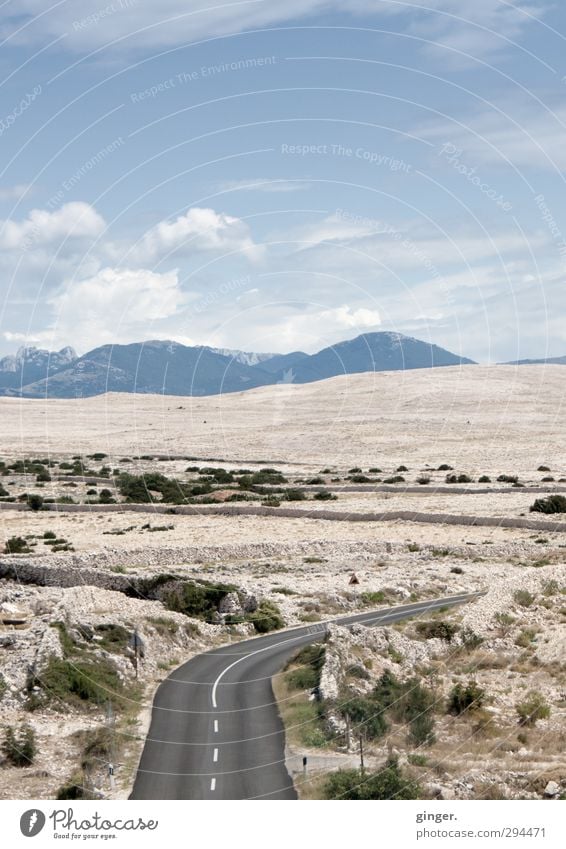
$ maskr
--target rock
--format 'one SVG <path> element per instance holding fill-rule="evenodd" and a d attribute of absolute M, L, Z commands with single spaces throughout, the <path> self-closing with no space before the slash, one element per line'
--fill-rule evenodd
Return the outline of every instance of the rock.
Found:
<path fill-rule="evenodd" d="M 219 604 L 218 611 L 222 616 L 233 615 L 239 616 L 243 614 L 243 611 L 238 594 L 235 592 L 230 592 L 222 598 Z"/>
<path fill-rule="evenodd" d="M 439 798 L 443 800 L 455 800 L 457 797 L 453 789 L 450 787 L 443 786 L 440 791 Z"/>
<path fill-rule="evenodd" d="M 560 785 L 555 781 L 550 780 L 547 784 L 544 789 L 543 793 L 546 798 L 554 798 L 560 795 L 561 791 Z"/>

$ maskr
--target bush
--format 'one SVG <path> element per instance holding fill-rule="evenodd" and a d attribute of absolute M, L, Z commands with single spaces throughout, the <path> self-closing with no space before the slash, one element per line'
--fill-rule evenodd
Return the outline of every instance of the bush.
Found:
<path fill-rule="evenodd" d="M 513 596 L 514 601 L 519 605 L 523 607 L 531 607 L 535 600 L 535 596 L 527 590 L 521 589 L 516 590 Z"/>
<path fill-rule="evenodd" d="M 26 540 L 21 537 L 16 536 L 8 539 L 5 545 L 5 554 L 19 554 L 30 553 L 31 550 Z"/>
<path fill-rule="evenodd" d="M 32 728 L 28 725 L 24 725 L 17 736 L 12 726 L 5 727 L 4 739 L 2 745 L 2 751 L 6 760 L 13 766 L 24 767 L 31 765 L 33 762 L 37 751 L 36 746 L 35 734 Z"/>
<path fill-rule="evenodd" d="M 516 710 L 519 716 L 519 721 L 521 725 L 528 726 L 534 726 L 538 720 L 550 717 L 550 707 L 546 702 L 541 693 L 537 691 L 530 691 L 524 701 L 516 705 Z"/>
<path fill-rule="evenodd" d="M 438 471 L 452 471 L 453 469 L 453 467 L 449 465 L 444 463 L 445 464 L 441 464 L 438 468 Z"/>
<path fill-rule="evenodd" d="M 316 643 L 310 644 L 299 650 L 287 664 L 286 669 L 291 666 L 300 665 L 300 668 L 294 669 L 285 677 L 290 687 L 294 689 L 315 689 L 320 684 L 320 675 L 325 659 L 325 648 L 323 644 Z"/>
<path fill-rule="evenodd" d="M 326 491 L 321 491 L 314 494 L 313 499 L 322 501 L 333 500 L 337 500 L 337 496 L 329 491 L 325 490 Z"/>
<path fill-rule="evenodd" d="M 417 483 L 420 485 L 426 485 L 430 484 L 431 480 L 430 476 L 424 475 L 422 475 L 417 478 Z"/>
<path fill-rule="evenodd" d="M 460 632 L 461 643 L 469 650 L 474 650 L 484 643 L 484 639 L 469 627 L 465 625 Z"/>
<path fill-rule="evenodd" d="M 399 766 L 396 758 L 390 757 L 386 763 L 385 767 L 373 774 L 354 769 L 340 770 L 330 775 L 324 782 L 323 791 L 325 799 L 364 800 L 400 800 L 419 799 L 421 792 L 418 783 L 406 777 Z"/>
<path fill-rule="evenodd" d="M 284 495 L 285 499 L 289 501 L 301 501 L 306 499 L 306 496 L 303 490 L 297 489 L 286 489 Z"/>
<path fill-rule="evenodd" d="M 282 628 L 285 624 L 278 605 L 264 598 L 259 605 L 257 610 L 246 618 L 252 623 L 257 633 L 265 633 Z"/>
<path fill-rule="evenodd" d="M 311 666 L 306 666 L 290 671 L 286 676 L 287 683 L 291 689 L 300 690 L 312 690 L 318 686 L 318 677 L 315 670 Z"/>
<path fill-rule="evenodd" d="M 445 480 L 445 482 L 449 484 L 465 483 L 469 483 L 473 482 L 472 478 L 465 474 L 458 474 L 460 475 L 452 474 L 447 474 Z"/>
<path fill-rule="evenodd" d="M 396 471 L 397 473 L 404 472 L 408 472 L 409 470 L 405 465 L 401 465 L 397 467 Z"/>
<path fill-rule="evenodd" d="M 418 715 L 412 720 L 410 726 L 409 741 L 419 745 L 432 745 L 436 739 L 434 732 L 434 719 L 430 713 L 426 712 Z"/>
<path fill-rule="evenodd" d="M 385 602 L 385 595 L 383 591 L 378 591 L 372 592 L 368 591 L 361 594 L 361 600 L 363 604 L 379 604 Z"/>
<path fill-rule="evenodd" d="M 530 508 L 530 512 L 538 512 L 546 514 L 561 513 L 566 513 L 566 496 L 555 494 L 544 498 L 535 500 L 534 504 Z"/>
<path fill-rule="evenodd" d="M 42 496 L 38 494 L 30 494 L 27 499 L 28 507 L 33 511 L 38 511 L 42 509 L 44 501 Z"/>
<path fill-rule="evenodd" d="M 370 740 L 380 739 L 390 728 L 385 716 L 385 707 L 372 697 L 354 697 L 349 699 L 341 709 L 341 713 L 348 716 L 353 726 L 354 733 L 362 733 L 364 737 Z"/>
<path fill-rule="evenodd" d="M 209 622 L 215 619 L 220 602 L 229 592 L 235 592 L 237 588 L 232 585 L 207 583 L 197 584 L 188 582 L 181 582 L 172 589 L 164 593 L 162 599 L 166 607 L 175 612 L 179 612 L 191 617 L 199 618 Z M 157 577 L 152 584 L 141 584 L 139 592 L 133 591 L 137 597 L 157 597 L 155 593 L 159 586 L 155 581 L 161 578 L 161 584 L 176 580 L 174 576 L 165 574 Z"/>
<path fill-rule="evenodd" d="M 450 642 L 458 630 L 458 626 L 444 620 L 430 620 L 416 623 L 416 629 L 418 634 L 426 639 L 438 638 Z"/>
<path fill-rule="evenodd" d="M 28 683 L 28 689 L 40 688 L 41 694 L 38 696 L 32 692 L 28 706 L 32 711 L 49 703 L 58 710 L 65 710 L 69 704 L 75 707 L 85 707 L 89 705 L 101 705 L 111 697 L 114 704 L 122 707 L 126 707 L 126 700 L 123 695 L 123 685 L 112 663 L 104 658 L 79 660 L 74 663 L 51 656 L 45 670 L 39 675 L 33 676 Z"/>
<path fill-rule="evenodd" d="M 363 474 L 356 474 L 349 477 L 352 483 L 362 484 L 371 482 L 371 478 Z"/>
<path fill-rule="evenodd" d="M 485 698 L 485 690 L 479 687 L 475 681 L 469 681 L 465 686 L 459 683 L 454 686 L 450 693 L 448 705 L 448 712 L 454 715 L 459 715 L 470 710 L 474 710 L 482 706 Z"/>
<path fill-rule="evenodd" d="M 505 482 L 514 484 L 518 482 L 518 476 L 514 475 L 510 475 L 502 474 L 497 477 L 497 481 L 500 482 Z"/>
<path fill-rule="evenodd" d="M 491 479 L 490 477 L 486 475 L 483 475 L 479 477 L 478 482 L 481 483 L 491 483 Z"/>
<path fill-rule="evenodd" d="M 540 472 L 549 472 L 551 471 L 550 467 L 549 467 L 545 465 L 540 465 L 537 470 Z"/>
<path fill-rule="evenodd" d="M 99 496 L 99 502 L 102 504 L 108 504 L 115 503 L 115 499 L 113 497 L 112 491 L 106 488 L 100 491 Z"/>
<path fill-rule="evenodd" d="M 393 484 L 398 483 L 405 482 L 405 478 L 403 476 L 399 475 L 395 475 L 391 477 L 384 480 L 385 485 L 386 484 Z"/>

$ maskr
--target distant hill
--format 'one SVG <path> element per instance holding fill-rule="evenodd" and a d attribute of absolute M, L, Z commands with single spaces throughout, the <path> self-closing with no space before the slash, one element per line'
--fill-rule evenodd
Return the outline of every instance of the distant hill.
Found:
<path fill-rule="evenodd" d="M 376 332 L 361 335 L 352 340 L 342 342 L 336 345 L 328 347 L 315 354 L 302 359 L 293 365 L 293 383 L 306 383 L 340 375 L 376 371 L 414 369 L 467 364 L 473 364 L 472 360 L 456 355 L 437 346 L 398 333 L 384 332 Z"/>
<path fill-rule="evenodd" d="M 426 368 L 473 363 L 468 359 L 451 353 L 439 347 L 396 333 L 368 333 L 324 349 L 313 355 L 297 352 L 286 354 L 260 354 L 212 348 L 207 346 L 190 347 L 169 341 L 152 341 L 122 345 L 104 345 L 80 357 L 70 348 L 54 353 L 33 348 L 22 349 L 14 356 L 0 360 L 0 395 L 34 398 L 40 397 L 61 398 L 87 397 L 112 392 L 190 396 L 202 396 L 230 393 L 277 383 L 305 383 L 343 374 L 377 371 Z"/>
<path fill-rule="evenodd" d="M 19 394 L 25 397 L 57 397 L 62 398 L 97 395 L 107 392 L 122 392 L 146 394 L 191 395 L 199 396 L 238 391 L 263 385 L 271 381 L 264 373 L 233 358 L 216 353 L 208 347 L 189 347 L 166 341 L 151 341 L 126 345 L 106 345 L 91 351 L 76 360 L 66 369 L 47 375 L 23 387 Z"/>
<path fill-rule="evenodd" d="M 566 356 L 562 356 L 558 357 L 554 357 L 542 359 L 525 359 L 503 363 L 506 365 L 532 365 L 551 364 L 566 365 Z"/>
<path fill-rule="evenodd" d="M 67 346 L 57 353 L 35 347 L 21 347 L 15 355 L 5 357 L 0 359 L 0 389 L 13 389 L 17 391 L 30 384 L 67 369 L 77 361 L 78 357 L 73 348 Z"/>

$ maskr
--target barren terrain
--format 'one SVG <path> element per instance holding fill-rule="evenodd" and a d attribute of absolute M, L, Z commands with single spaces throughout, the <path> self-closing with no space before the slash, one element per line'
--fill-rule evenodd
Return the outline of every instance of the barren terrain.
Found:
<path fill-rule="evenodd" d="M 395 720 L 386 735 L 367 743 L 368 765 L 379 769 L 392 746 L 428 796 L 538 798 L 566 793 L 566 668 L 566 534 L 557 524 L 564 514 L 530 513 L 533 500 L 566 490 L 566 459 L 563 448 L 564 367 L 470 367 L 359 375 L 299 386 L 278 386 L 212 398 L 112 395 L 69 401 L 0 399 L 3 502 L 1 512 L 0 600 L 0 720 L 18 729 L 28 722 L 36 734 L 37 754 L 32 766 L 0 765 L 0 796 L 52 799 L 65 785 L 86 794 L 110 796 L 128 794 L 154 687 L 167 670 L 205 648 L 254 632 L 254 618 L 274 605 L 283 625 L 318 621 L 357 609 L 480 590 L 487 594 L 465 608 L 432 618 L 455 625 L 453 640 L 423 637 L 414 622 L 377 630 L 331 628 L 320 686 L 325 719 L 311 712 L 309 691 L 288 690 L 284 672 L 276 686 L 289 731 L 289 762 L 308 750 L 315 768 L 307 777 L 297 774 L 302 796 L 317 795 L 327 769 L 356 762 L 356 739 L 347 741 L 335 701 L 370 693 L 387 669 L 404 682 L 416 674 L 434 691 L 435 741 L 409 742 L 403 723 Z M 182 515 L 179 499 L 171 503 L 152 491 L 146 504 L 126 499 L 123 477 L 160 474 L 188 488 L 206 483 L 208 466 L 233 474 L 211 482 L 207 492 L 187 499 L 202 512 Z M 481 703 L 459 717 L 446 711 L 452 687 L 474 680 L 485 693 Z M 106 683 L 86 697 L 61 678 L 71 666 L 91 670 L 105 667 Z M 223 588 L 217 609 L 196 612 L 181 603 L 189 583 Z M 438 514 L 495 519 L 538 519 L 545 529 L 438 523 Z M 431 521 L 332 521 L 332 515 L 384 514 L 395 510 L 431 514 Z M 530 725 L 520 725 L 517 706 L 531 691 L 539 694 L 549 711 Z M 238 496 L 255 506 L 270 505 L 263 515 L 231 515 L 214 503 Z M 273 467 L 285 482 L 254 486 L 244 479 Z M 135 629 L 144 641 L 144 657 L 137 660 L 130 640 Z M 49 459 L 44 481 L 24 464 Z M 41 497 L 49 509 L 28 509 L 30 492 Z M 451 473 L 466 475 L 468 483 L 446 483 Z M 9 540 L 23 539 L 26 550 L 10 551 Z M 116 763 L 115 787 L 106 772 L 109 760 Z M 282 513 L 286 506 L 302 512 L 289 518 Z"/>

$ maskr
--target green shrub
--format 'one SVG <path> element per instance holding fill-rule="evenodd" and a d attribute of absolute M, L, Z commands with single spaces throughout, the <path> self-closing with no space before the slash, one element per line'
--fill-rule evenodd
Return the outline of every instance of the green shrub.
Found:
<path fill-rule="evenodd" d="M 366 591 L 361 594 L 361 599 L 362 603 L 367 605 L 374 604 L 379 604 L 384 602 L 386 597 L 383 591 L 373 591 L 375 592 Z"/>
<path fill-rule="evenodd" d="M 445 482 L 448 484 L 469 483 L 474 482 L 472 478 L 466 474 L 450 474 L 446 475 Z"/>
<path fill-rule="evenodd" d="M 491 483 L 491 479 L 490 477 L 486 475 L 483 475 L 479 477 L 478 482 L 481 483 Z"/>
<path fill-rule="evenodd" d="M 430 484 L 431 480 L 430 476 L 426 475 L 420 475 L 417 479 L 417 483 L 420 485 L 426 485 Z"/>
<path fill-rule="evenodd" d="M 21 554 L 30 553 L 31 550 L 26 540 L 21 537 L 16 536 L 8 539 L 5 544 L 5 554 Z"/>
<path fill-rule="evenodd" d="M 287 489 L 284 493 L 285 499 L 289 501 L 301 501 L 306 499 L 306 496 L 303 490 L 297 489 Z"/>
<path fill-rule="evenodd" d="M 248 621 L 252 622 L 257 633 L 266 633 L 283 627 L 285 623 L 282 617 L 281 612 L 277 604 L 267 599 L 263 599 L 260 603 L 257 610 L 253 613 L 247 616 Z"/>
<path fill-rule="evenodd" d="M 290 671 L 286 676 L 286 681 L 291 689 L 300 690 L 311 690 L 318 686 L 318 677 L 316 672 L 311 666 L 305 666 Z"/>
<path fill-rule="evenodd" d="M 518 482 L 518 476 L 514 475 L 513 475 L 502 474 L 497 477 L 497 481 L 500 482 L 505 482 L 514 484 Z"/>
<path fill-rule="evenodd" d="M 325 491 L 316 492 L 313 497 L 314 500 L 326 501 L 329 500 L 337 500 L 337 496 L 330 492 L 325 490 Z"/>
<path fill-rule="evenodd" d="M 454 715 L 459 715 L 467 711 L 474 710 L 482 706 L 485 699 L 485 692 L 475 681 L 471 680 L 465 686 L 459 683 L 454 686 L 450 692 L 448 706 L 448 712 Z"/>
<path fill-rule="evenodd" d="M 514 592 L 513 597 L 514 601 L 519 605 L 523 607 L 531 607 L 535 600 L 535 596 L 527 590 L 523 589 L 519 589 Z"/>
<path fill-rule="evenodd" d="M 458 630 L 458 626 L 444 620 L 431 620 L 416 623 L 416 629 L 417 633 L 427 639 L 437 638 L 450 642 Z"/>
<path fill-rule="evenodd" d="M 215 618 L 221 601 L 229 592 L 235 592 L 237 588 L 233 585 L 206 583 L 198 584 L 189 582 L 179 581 L 177 585 L 163 595 L 163 603 L 171 610 L 182 613 L 188 616 L 203 619 L 210 622 Z M 153 585 L 141 584 L 138 597 L 144 597 L 144 593 L 155 598 L 155 591 L 159 585 L 154 578 Z M 167 583 L 176 579 L 172 575 L 162 575 L 162 583 Z"/>
<path fill-rule="evenodd" d="M 352 725 L 355 734 L 362 733 L 365 738 L 369 740 L 380 739 L 390 728 L 385 716 L 385 707 L 372 697 L 352 697 L 339 709 L 343 716 L 348 716 Z"/>
<path fill-rule="evenodd" d="M 432 745 L 436 740 L 434 729 L 435 725 L 433 716 L 428 712 L 420 714 L 413 719 L 410 724 L 410 729 L 408 737 L 409 742 L 419 745 Z"/>
<path fill-rule="evenodd" d="M 547 497 L 535 500 L 534 504 L 530 508 L 530 512 L 538 512 L 546 514 L 562 513 L 566 513 L 566 497 L 559 494 L 555 494 Z"/>
<path fill-rule="evenodd" d="M 394 475 L 394 476 L 384 479 L 384 483 L 387 484 L 394 484 L 398 483 L 405 482 L 405 478 L 403 476 L 399 475 Z"/>
<path fill-rule="evenodd" d="M 460 637 L 463 645 L 469 650 L 473 650 L 479 647 L 485 641 L 482 637 L 474 632 L 470 627 L 466 626 L 460 631 Z"/>
<path fill-rule="evenodd" d="M 51 657 L 45 670 L 39 675 L 33 676 L 27 684 L 30 691 L 36 687 L 40 688 L 40 696 L 31 693 L 28 706 L 31 711 L 49 704 L 55 709 L 64 711 L 69 704 L 75 707 L 87 707 L 91 705 L 101 705 L 111 698 L 114 704 L 123 708 L 127 703 L 123 693 L 123 685 L 112 663 L 103 658 L 79 660 L 75 662 Z"/>
<path fill-rule="evenodd" d="M 362 772 L 355 769 L 340 770 L 329 775 L 323 786 L 324 799 L 365 800 L 401 800 L 418 799 L 422 793 L 418 783 L 406 777 L 399 766 L 397 759 L 390 757 L 384 768 L 375 773 Z"/>
<path fill-rule="evenodd" d="M 453 469 L 453 467 L 448 464 L 444 464 L 446 463 L 439 465 L 438 470 L 439 471 L 452 471 Z"/>
<path fill-rule="evenodd" d="M 548 718 L 551 712 L 550 707 L 546 702 L 542 694 L 537 691 L 530 691 L 524 701 L 516 705 L 516 710 L 519 717 L 520 724 L 526 726 L 534 726 L 538 720 Z"/>
<path fill-rule="evenodd" d="M 357 474 L 350 476 L 349 480 L 353 483 L 362 484 L 371 482 L 371 478 L 363 474 Z"/>
<path fill-rule="evenodd" d="M 2 752 L 7 762 L 14 766 L 21 767 L 30 766 L 33 762 L 37 752 L 35 734 L 32 728 L 28 725 L 23 725 L 17 735 L 12 726 L 6 726 L 4 733 L 4 739 L 2 745 Z"/>
<path fill-rule="evenodd" d="M 405 465 L 401 465 L 397 467 L 396 471 L 397 473 L 404 472 L 408 472 L 409 470 Z"/>
<path fill-rule="evenodd" d="M 38 511 L 42 509 L 44 501 L 42 496 L 34 493 L 29 495 L 27 499 L 28 507 L 33 511 Z"/>

